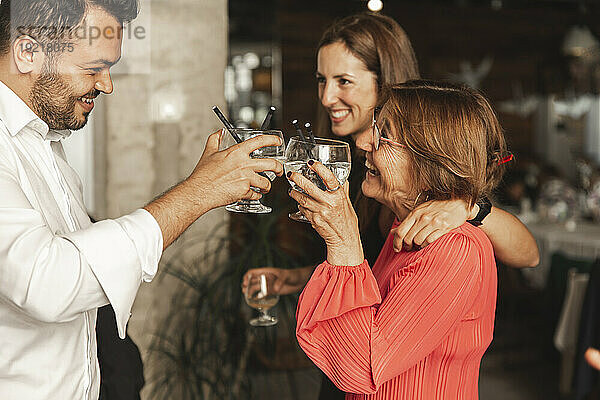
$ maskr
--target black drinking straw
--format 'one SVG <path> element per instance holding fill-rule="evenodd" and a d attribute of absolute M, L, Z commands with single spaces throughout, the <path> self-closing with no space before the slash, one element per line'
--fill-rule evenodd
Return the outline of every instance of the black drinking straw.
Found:
<path fill-rule="evenodd" d="M 313 146 L 309 143 L 311 142 L 307 141 L 299 124 L 297 119 L 296 119 L 292 121 L 292 122 L 303 143 L 305 144 L 305 148 L 309 156 L 312 157 L 312 152 Z"/>
<path fill-rule="evenodd" d="M 212 108 L 213 111 L 217 116 L 223 124 L 226 129 L 231 135 L 238 144 L 242 143 L 242 139 L 238 136 L 236 132 L 233 131 L 235 128 L 232 123 L 228 120 L 216 105 Z"/>
<path fill-rule="evenodd" d="M 243 141 L 237 134 L 233 129 L 235 129 L 231 123 L 227 119 L 216 105 L 212 108 L 212 109 L 223 124 L 225 128 L 231 135 L 238 144 L 243 142 Z M 267 175 L 263 172 L 258 172 L 258 174 L 268 179 L 269 179 Z"/>
<path fill-rule="evenodd" d="M 299 124 L 297 119 L 295 119 L 291 122 L 295 128 L 301 139 L 305 142 L 307 141 Z"/>
<path fill-rule="evenodd" d="M 235 129 L 234 125 L 228 120 L 216 105 L 212 108 L 213 111 L 228 130 Z"/>
<path fill-rule="evenodd" d="M 271 106 L 262 124 L 260 129 L 262 130 L 266 130 L 270 123 L 272 117 L 276 109 L 274 106 Z"/>
<path fill-rule="evenodd" d="M 310 139 L 310 141 L 314 146 L 316 143 L 315 138 L 313 133 L 312 130 L 311 124 L 307 122 L 305 125 L 306 129 Z"/>

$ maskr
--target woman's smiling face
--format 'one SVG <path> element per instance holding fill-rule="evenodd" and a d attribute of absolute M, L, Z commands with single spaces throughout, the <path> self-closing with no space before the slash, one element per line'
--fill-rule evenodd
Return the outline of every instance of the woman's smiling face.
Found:
<path fill-rule="evenodd" d="M 327 112 L 330 119 L 332 132 L 338 136 L 357 135 L 366 131 L 371 126 L 373 109 L 377 100 L 377 80 L 375 74 L 367 69 L 364 63 L 350 52 L 343 43 L 337 42 L 321 47 L 318 53 L 317 70 L 318 93 L 320 101 Z"/>
<path fill-rule="evenodd" d="M 398 217 L 407 212 L 414 201 L 414 193 L 410 170 L 411 166 L 408 151 L 404 146 L 392 140 L 381 140 L 377 151 L 375 147 L 375 141 L 372 127 L 371 134 L 363 134 L 358 137 L 356 143 L 357 147 L 365 151 L 367 172 L 361 186 L 363 194 L 387 206 L 395 212 Z M 392 131 L 388 136 L 395 137 Z"/>

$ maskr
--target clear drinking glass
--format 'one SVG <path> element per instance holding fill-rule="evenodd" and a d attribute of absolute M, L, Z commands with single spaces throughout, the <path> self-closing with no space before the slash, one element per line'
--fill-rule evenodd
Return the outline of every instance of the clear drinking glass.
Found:
<path fill-rule="evenodd" d="M 261 273 L 259 274 L 249 274 L 248 285 L 244 293 L 246 302 L 251 307 L 256 309 L 261 313 L 258 317 L 249 321 L 250 325 L 255 326 L 271 326 L 276 324 L 279 320 L 274 316 L 268 315 L 267 311 L 278 303 L 279 295 L 273 293 L 273 285 L 277 279 L 277 275 Z"/>
<path fill-rule="evenodd" d="M 325 166 L 332 171 L 339 181 L 340 185 L 344 185 L 350 174 L 351 166 L 351 155 L 348 143 L 341 141 L 322 138 L 315 138 L 315 144 L 303 140 L 298 136 L 291 138 L 285 152 L 285 160 L 284 167 L 286 175 L 290 171 L 300 173 L 311 181 L 318 187 L 323 190 L 327 190 L 326 186 L 318 174 L 311 170 L 307 164 L 310 159 L 321 162 Z M 299 211 L 288 215 L 291 219 L 303 222 L 309 222 L 302 213 Z M 301 188 L 297 187 L 294 182 L 288 180 L 293 189 L 304 192 Z"/>
<path fill-rule="evenodd" d="M 252 213 L 259 214 L 270 213 L 272 209 L 264 205 L 258 200 L 241 200 L 225 207 L 229 212 L 246 213 Z M 284 158 L 285 144 L 278 146 L 269 146 L 258 149 L 251 153 L 251 158 L 273 158 L 283 163 Z M 243 128 L 230 129 L 237 134 L 243 142 L 256 136 L 268 134 L 280 137 L 284 144 L 284 138 L 282 132 L 277 130 L 264 130 Z M 237 143 L 230 133 L 224 129 L 220 142 L 219 150 L 224 150 L 236 144 Z M 275 179 L 276 175 L 273 171 L 265 171 L 266 176 L 272 181 Z M 254 190 L 258 192 L 258 189 L 252 188 Z"/>

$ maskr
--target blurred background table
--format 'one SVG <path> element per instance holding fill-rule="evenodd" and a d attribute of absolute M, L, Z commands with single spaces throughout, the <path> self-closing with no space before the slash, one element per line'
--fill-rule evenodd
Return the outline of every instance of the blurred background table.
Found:
<path fill-rule="evenodd" d="M 592 260 L 596 258 L 600 255 L 600 225 L 596 223 L 587 222 L 577 222 L 574 230 L 568 229 L 564 223 L 535 222 L 526 224 L 529 229 L 536 239 L 540 253 L 540 263 L 537 268 L 523 269 L 522 271 L 529 284 L 534 288 L 538 289 L 542 289 L 546 286 L 550 269 L 552 254 L 557 252 L 561 252 L 567 256 L 577 259 L 583 259 Z"/>

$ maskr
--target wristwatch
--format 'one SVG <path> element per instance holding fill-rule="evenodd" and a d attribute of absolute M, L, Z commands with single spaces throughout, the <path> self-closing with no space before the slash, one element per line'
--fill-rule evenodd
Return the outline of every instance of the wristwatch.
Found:
<path fill-rule="evenodd" d="M 466 221 L 474 226 L 478 226 L 482 225 L 484 218 L 491 212 L 492 204 L 490 200 L 484 195 L 477 203 L 479 210 L 476 216 L 472 219 Z"/>

